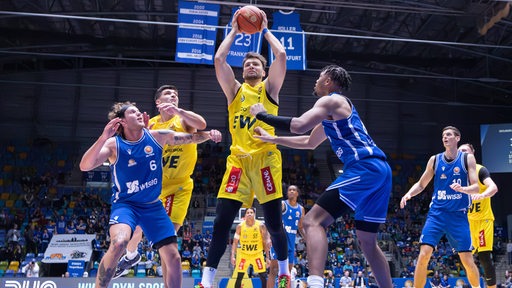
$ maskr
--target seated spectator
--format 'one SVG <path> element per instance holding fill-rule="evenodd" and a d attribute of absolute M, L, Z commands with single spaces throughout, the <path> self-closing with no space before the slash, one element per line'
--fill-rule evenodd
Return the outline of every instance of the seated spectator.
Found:
<path fill-rule="evenodd" d="M 305 250 L 305 245 L 304 240 L 301 236 L 300 239 L 299 239 L 297 244 L 296 245 L 296 250 L 297 252 L 301 252 Z M 299 236 L 296 237 L 299 238 Z"/>
<path fill-rule="evenodd" d="M 84 220 L 80 218 L 79 221 L 79 222 L 76 227 L 77 234 L 85 234 L 86 232 L 87 226 L 84 221 Z"/>
<path fill-rule="evenodd" d="M 182 254 L 182 261 L 188 261 L 191 266 L 192 254 L 187 246 L 185 246 L 183 251 Z"/>
<path fill-rule="evenodd" d="M 72 221 L 68 221 L 68 223 L 66 227 L 66 234 L 76 234 L 77 232 L 77 231 L 73 222 Z"/>
<path fill-rule="evenodd" d="M 193 239 L 194 247 L 197 244 L 202 245 L 203 243 L 203 236 L 200 230 L 201 229 L 197 229 L 195 235 L 194 233 Z"/>
<path fill-rule="evenodd" d="M 374 274 L 370 272 L 372 271 L 368 272 L 368 287 L 371 288 L 378 288 L 378 285 L 376 279 L 373 275 Z"/>
<path fill-rule="evenodd" d="M 353 279 L 350 276 L 351 271 L 347 270 L 345 270 L 344 273 L 344 275 L 340 278 L 339 285 L 340 288 L 352 288 L 353 283 Z"/>
<path fill-rule="evenodd" d="M 451 285 L 450 285 L 448 281 L 449 277 L 448 274 L 444 274 L 442 279 L 441 280 L 440 287 L 443 288 L 450 288 Z"/>
<path fill-rule="evenodd" d="M 362 264 L 361 265 L 361 261 L 356 261 L 355 263 L 357 264 L 353 265 L 353 270 L 355 274 L 356 272 L 356 274 L 361 271 L 365 272 L 363 271 L 365 270 Z"/>
<path fill-rule="evenodd" d="M 203 236 L 203 242 L 202 247 L 209 247 L 212 239 L 212 234 L 211 236 L 210 230 L 206 230 L 204 235 Z"/>
<path fill-rule="evenodd" d="M 324 287 L 327 288 L 334 288 L 335 286 L 335 280 L 333 274 L 331 270 L 328 270 L 327 273 L 324 274 Z"/>
<path fill-rule="evenodd" d="M 198 254 L 193 254 L 192 258 L 191 259 L 191 268 L 194 269 L 200 269 L 201 267 L 201 259 Z"/>
<path fill-rule="evenodd" d="M 400 274 L 400 278 L 409 278 L 413 277 L 413 276 L 409 270 L 408 267 L 404 267 L 402 272 Z"/>
<path fill-rule="evenodd" d="M 344 267 L 343 265 L 343 270 L 345 271 L 349 271 L 349 275 L 350 277 L 353 273 L 353 267 L 350 262 L 350 260 L 346 260 L 345 263 Z"/>
<path fill-rule="evenodd" d="M 511 272 L 508 270 L 506 270 L 505 273 L 505 278 L 504 282 L 499 286 L 502 288 L 512 288 L 512 272 Z"/>
<path fill-rule="evenodd" d="M 467 288 L 468 286 L 463 279 L 457 279 L 456 283 L 454 288 Z"/>
<path fill-rule="evenodd" d="M 410 275 L 414 275 L 415 267 L 414 261 L 409 261 L 407 268 L 410 274 Z"/>
<path fill-rule="evenodd" d="M 364 288 L 368 286 L 368 283 L 364 276 L 363 271 L 358 271 L 356 276 L 353 282 L 353 287 L 356 288 Z"/>
<path fill-rule="evenodd" d="M 430 283 L 432 287 L 433 288 L 440 288 L 441 283 L 441 279 L 440 275 L 438 271 L 437 271 L 433 273 L 435 274 L 434 275 L 431 279 Z"/>
<path fill-rule="evenodd" d="M 199 243 L 197 242 L 196 242 L 193 248 L 192 252 L 192 256 L 197 255 L 199 258 L 201 251 L 202 253 L 202 249 Z"/>
<path fill-rule="evenodd" d="M 341 278 L 343 276 L 344 272 L 343 267 L 342 267 L 340 262 L 338 262 L 336 266 L 337 267 L 334 267 L 333 271 L 334 271 L 333 273 L 336 278 Z"/>

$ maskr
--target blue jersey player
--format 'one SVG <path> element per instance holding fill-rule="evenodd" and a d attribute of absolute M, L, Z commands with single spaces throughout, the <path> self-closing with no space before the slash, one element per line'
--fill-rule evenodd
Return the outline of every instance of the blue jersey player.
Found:
<path fill-rule="evenodd" d="M 378 148 L 368 133 L 351 101 L 341 93 L 342 89 L 348 89 L 351 83 L 351 77 L 345 69 L 336 65 L 330 65 L 322 69 L 314 89 L 315 95 L 320 96 L 312 108 L 299 117 L 286 117 L 267 114 L 263 106 L 256 104 L 251 107 L 251 113 L 258 119 L 276 128 L 294 133 L 301 134 L 313 129 L 310 135 L 299 136 L 277 137 L 270 135 L 261 129 L 255 129 L 258 139 L 298 149 L 314 149 L 326 139 L 330 141 L 333 151 L 344 164 L 344 172 L 327 189 L 319 198 L 313 207 L 304 217 L 303 222 L 306 238 L 309 271 L 308 286 L 312 288 L 323 287 L 324 283 L 323 276 L 328 247 L 325 229 L 339 217 L 353 209 L 355 215 L 356 233 L 362 250 L 372 269 L 380 288 L 393 288 L 388 262 L 377 244 L 377 232 L 380 225 L 386 221 L 388 202 L 391 191 L 391 171 L 383 151 Z"/>
<path fill-rule="evenodd" d="M 303 237 L 305 237 L 302 222 L 305 211 L 304 207 L 298 203 L 299 189 L 296 185 L 289 185 L 287 191 L 287 199 L 282 202 L 282 219 L 288 242 L 288 248 L 289 270 L 291 270 L 295 263 L 296 258 L 295 253 L 295 243 L 297 232 Z M 270 252 L 271 258 L 268 275 L 267 288 L 274 288 L 278 274 L 278 263 L 277 256 L 272 246 Z M 291 274 L 291 283 L 295 280 Z"/>
<path fill-rule="evenodd" d="M 432 179 L 434 179 L 434 189 L 429 211 L 420 238 L 420 250 L 414 274 L 414 287 L 424 287 L 426 282 L 428 264 L 434 249 L 443 235 L 445 235 L 453 248 L 457 251 L 467 274 L 468 279 L 472 287 L 480 287 L 478 269 L 474 262 L 472 254 L 472 242 L 467 213 L 471 203 L 471 198 L 469 194 L 479 194 L 478 180 L 476 170 L 476 161 L 473 155 L 458 151 L 458 144 L 462 133 L 454 126 L 448 126 L 442 129 L 442 141 L 445 148 L 444 152 L 431 156 L 421 177 L 402 198 L 400 204 L 401 208 L 405 207 L 408 200 L 422 192 Z"/>
<path fill-rule="evenodd" d="M 147 130 L 145 127 L 149 117 L 146 113 L 141 113 L 134 103 L 126 102 L 113 104 L 112 110 L 109 114 L 110 120 L 97 140 L 84 154 L 80 163 L 80 170 L 89 171 L 101 165 L 107 160 L 110 164 L 113 185 L 112 190 L 110 224 L 109 230 L 111 242 L 106 254 L 102 257 L 98 270 L 95 287 L 102 288 L 107 288 L 115 271 L 118 260 L 124 252 L 130 238 L 137 225 L 141 226 L 148 239 L 154 248 L 158 250 L 161 257 L 162 266 L 166 267 L 163 277 L 165 288 L 181 287 L 181 260 L 178 250 L 175 230 L 159 198 L 162 180 L 162 146 L 167 145 L 176 145 L 190 143 L 201 143 L 210 139 L 218 142 L 222 139 L 220 132 L 215 130 L 207 132 L 197 132 L 192 134 L 175 132 L 171 130 Z"/>

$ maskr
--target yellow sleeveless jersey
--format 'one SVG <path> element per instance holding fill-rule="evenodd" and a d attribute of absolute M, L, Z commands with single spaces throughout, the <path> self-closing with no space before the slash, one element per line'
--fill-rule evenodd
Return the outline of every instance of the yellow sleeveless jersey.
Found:
<path fill-rule="evenodd" d="M 241 252 L 248 254 L 256 254 L 260 253 L 261 254 L 264 249 L 262 237 L 260 229 L 261 222 L 255 219 L 255 223 L 251 227 L 247 226 L 245 220 L 241 224 L 241 231 L 240 240 L 239 240 Z"/>
<path fill-rule="evenodd" d="M 481 200 L 473 201 L 468 213 L 468 220 L 494 220 L 494 217 L 491 204 L 491 198 L 489 197 Z M 484 192 L 487 188 L 479 179 L 478 182 L 479 186 L 480 194 Z M 480 171 L 483 166 L 477 163 L 477 168 L 476 170 L 478 176 Z"/>
<path fill-rule="evenodd" d="M 251 105 L 259 103 L 263 104 L 269 114 L 277 115 L 278 111 L 278 106 L 266 92 L 264 81 L 253 87 L 244 82 L 235 96 L 233 102 L 228 106 L 229 120 L 229 128 L 232 138 L 231 152 L 236 155 L 251 154 L 269 150 L 276 149 L 276 145 L 271 143 L 267 143 L 253 137 L 254 133 L 254 128 L 258 126 L 262 128 L 272 135 L 275 135 L 274 128 L 263 122 L 258 120 L 250 114 L 249 110 Z"/>
<path fill-rule="evenodd" d="M 186 177 L 190 177 L 192 175 L 197 159 L 197 144 L 191 143 L 192 144 L 174 145 L 175 146 L 165 145 L 162 159 L 164 180 L 169 179 L 174 179 Z M 178 132 L 187 132 L 182 125 L 180 117 L 176 115 L 167 121 L 162 122 L 160 114 L 149 120 L 149 125 L 155 124 L 150 128 L 154 130 L 161 129 L 169 129 Z"/>

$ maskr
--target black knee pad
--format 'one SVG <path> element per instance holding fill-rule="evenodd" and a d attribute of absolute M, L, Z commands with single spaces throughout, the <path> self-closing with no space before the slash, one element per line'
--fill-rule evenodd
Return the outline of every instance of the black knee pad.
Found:
<path fill-rule="evenodd" d="M 478 253 L 479 260 L 484 270 L 484 278 L 488 286 L 491 286 L 496 285 L 496 273 L 493 261 L 491 254 L 492 254 L 492 251 L 486 251 L 482 252 Z"/>

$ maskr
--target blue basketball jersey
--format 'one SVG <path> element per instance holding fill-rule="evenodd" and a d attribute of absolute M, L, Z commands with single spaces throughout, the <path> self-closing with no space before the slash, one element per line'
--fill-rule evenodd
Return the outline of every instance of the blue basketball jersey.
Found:
<path fill-rule="evenodd" d="M 291 206 L 287 200 L 282 202 L 285 204 L 285 211 L 282 212 L 282 218 L 283 226 L 285 230 L 287 238 L 288 252 L 288 259 L 290 264 L 295 264 L 296 257 L 295 256 L 295 245 L 296 235 L 298 231 L 298 227 L 299 221 L 302 216 L 302 207 L 299 203 L 295 206 Z M 271 259 L 278 259 L 276 254 L 273 246 L 272 245 L 270 252 Z"/>
<path fill-rule="evenodd" d="M 346 98 L 352 108 L 352 113 L 348 118 L 334 121 L 335 120 L 323 120 L 322 123 L 325 133 L 331 144 L 332 149 L 338 158 L 344 163 L 345 167 L 349 166 L 359 160 L 369 157 L 376 157 L 385 160 L 386 158 L 385 153 L 379 148 L 376 145 L 368 133 L 354 106 L 347 97 Z"/>
<path fill-rule="evenodd" d="M 442 153 L 437 154 L 434 169 L 434 190 L 430 206 L 431 209 L 437 209 L 443 211 L 462 211 L 466 210 L 470 207 L 471 203 L 470 195 L 458 192 L 449 187 L 451 184 L 456 182 L 463 186 L 469 186 L 469 179 L 465 161 L 464 153 L 459 151 L 456 158 L 449 162 L 446 161 Z"/>
<path fill-rule="evenodd" d="M 127 141 L 120 136 L 115 136 L 117 149 L 117 159 L 114 163 L 110 165 L 112 176 L 112 195 L 111 199 L 112 203 L 129 202 L 140 204 L 153 202 L 157 200 L 161 192 L 162 166 L 162 147 L 153 137 L 147 129 L 144 129 L 143 137 L 135 142 Z"/>
<path fill-rule="evenodd" d="M 299 220 L 301 219 L 302 215 L 302 207 L 299 203 L 295 206 L 291 206 L 288 200 L 284 201 L 286 209 L 282 214 L 282 219 L 284 228 L 287 234 L 289 246 L 294 245 L 290 247 L 295 247 L 295 240 L 298 229 Z"/>

